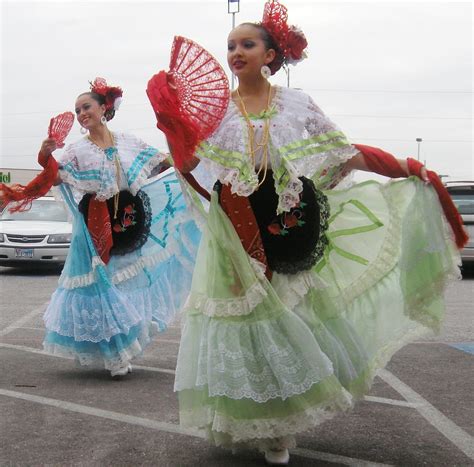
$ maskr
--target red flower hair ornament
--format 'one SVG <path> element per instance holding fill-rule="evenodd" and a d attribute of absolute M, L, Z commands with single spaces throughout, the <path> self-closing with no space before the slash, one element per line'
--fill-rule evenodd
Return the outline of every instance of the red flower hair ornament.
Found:
<path fill-rule="evenodd" d="M 274 61 L 269 66 L 273 74 L 279 69 L 281 65 L 294 65 L 307 57 L 305 50 L 308 44 L 307 40 L 303 32 L 298 27 L 288 25 L 287 21 L 288 17 L 287 8 L 276 0 L 268 0 L 265 5 L 262 21 L 259 24 L 266 29 L 275 42 L 278 47 L 277 56 Z"/>
<path fill-rule="evenodd" d="M 108 86 L 106 81 L 104 78 L 96 77 L 94 81 L 90 83 L 90 90 L 94 93 L 103 96 L 105 100 L 106 112 L 115 111 L 119 109 L 122 100 L 123 90 L 119 87 Z"/>

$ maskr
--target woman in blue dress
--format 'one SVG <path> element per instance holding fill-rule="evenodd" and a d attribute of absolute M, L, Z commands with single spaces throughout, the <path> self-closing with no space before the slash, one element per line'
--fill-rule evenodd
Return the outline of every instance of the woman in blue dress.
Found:
<path fill-rule="evenodd" d="M 44 316 L 46 331 L 44 347 L 48 353 L 74 358 L 82 365 L 100 364 L 110 371 L 112 376 L 122 376 L 132 371 L 130 361 L 142 352 L 154 332 L 164 330 L 179 308 L 189 289 L 196 247 L 201 235 L 186 210 L 177 174 L 170 168 L 155 177 L 149 177 L 153 169 L 167 166 L 166 155 L 132 135 L 110 131 L 106 124 L 114 115 L 122 94 L 120 88 L 109 87 L 103 79 L 96 79 L 88 92 L 82 94 L 76 99 L 75 112 L 84 137 L 67 146 L 59 162 L 57 183 L 61 197 L 72 215 L 73 229 L 70 252 L 59 280 L 59 286 L 53 294 Z M 55 141 L 49 137 L 43 142 L 38 160 L 44 167 L 56 146 Z"/>

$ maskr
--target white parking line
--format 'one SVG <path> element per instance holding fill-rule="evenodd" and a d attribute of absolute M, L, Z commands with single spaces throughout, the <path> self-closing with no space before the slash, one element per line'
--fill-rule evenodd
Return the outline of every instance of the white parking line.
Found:
<path fill-rule="evenodd" d="M 203 439 L 204 435 L 194 430 L 186 429 L 182 428 L 178 425 L 120 413 L 55 399 L 14 391 L 0 389 L 0 395 L 8 397 L 53 407 L 64 410 L 96 417 L 139 426 L 159 431 L 194 437 Z M 330 462 L 351 466 L 366 467 L 386 467 L 387 464 L 374 463 L 358 459 L 300 448 L 291 450 L 292 454 L 302 457 L 310 459 L 324 460 Z"/>
<path fill-rule="evenodd" d="M 174 433 L 203 438 L 201 434 L 195 431 L 182 428 L 178 425 L 165 422 L 162 422 L 115 412 L 101 409 L 94 407 L 69 402 L 15 391 L 0 389 L 0 395 L 23 400 L 43 405 L 51 406 L 60 409 L 97 417 L 140 426 L 170 433 Z"/>
<path fill-rule="evenodd" d="M 402 406 L 415 409 L 433 426 L 455 445 L 459 449 L 470 458 L 474 460 L 474 438 L 453 422 L 439 411 L 420 395 L 392 374 L 386 370 L 379 370 L 378 376 L 404 397 L 406 401 L 370 396 L 366 396 L 364 399 L 369 402 L 387 404 L 397 406 Z M 59 357 L 48 354 L 42 350 L 24 346 L 4 343 L 0 343 L 0 348 L 5 348 L 22 351 L 48 356 Z M 175 374 L 174 370 L 156 367 L 152 367 L 139 365 L 134 365 L 135 368 L 147 371 L 169 374 Z"/>
<path fill-rule="evenodd" d="M 377 375 L 409 402 L 417 404 L 416 409 L 427 421 L 448 439 L 460 450 L 471 459 L 474 460 L 474 438 L 444 415 L 419 394 L 387 370 L 380 370 Z"/>
<path fill-rule="evenodd" d="M 59 355 L 55 355 L 48 353 L 41 349 L 24 346 L 20 345 L 5 343 L 0 343 L 0 348 L 4 348 L 32 353 L 50 357 L 66 359 L 74 359 L 71 357 L 66 357 Z M 148 371 L 170 374 L 175 374 L 174 370 L 156 367 L 152 367 L 137 365 L 133 365 L 133 368 Z"/>
<path fill-rule="evenodd" d="M 353 467 L 388 467 L 392 465 L 390 464 L 375 463 L 368 461 L 323 452 L 314 451 L 303 448 L 296 448 L 291 450 L 291 453 L 296 455 L 310 459 L 320 460 L 339 464 L 346 465 Z"/>
<path fill-rule="evenodd" d="M 25 324 L 34 317 L 41 313 L 46 309 L 47 303 L 46 303 L 40 307 L 36 308 L 12 323 L 8 326 L 0 331 L 0 336 L 4 336 L 10 333 L 19 328 Z"/>
<path fill-rule="evenodd" d="M 411 408 L 416 408 L 420 405 L 418 404 L 401 400 L 396 400 L 392 399 L 373 396 L 365 396 L 363 400 L 370 402 L 373 402 L 385 404 L 389 405 L 406 407 Z"/>

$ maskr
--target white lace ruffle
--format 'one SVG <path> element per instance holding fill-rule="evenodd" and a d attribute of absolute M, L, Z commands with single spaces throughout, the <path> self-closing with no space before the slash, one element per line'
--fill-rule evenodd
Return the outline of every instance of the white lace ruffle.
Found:
<path fill-rule="evenodd" d="M 147 329 L 143 328 L 138 337 L 130 346 L 118 352 L 115 350 L 106 355 L 102 353 L 98 346 L 96 352 L 76 352 L 73 347 L 68 347 L 57 344 L 45 342 L 43 344 L 44 351 L 51 355 L 63 358 L 75 359 L 81 366 L 99 366 L 103 367 L 107 370 L 113 371 L 124 367 L 134 358 L 142 354 L 145 347 L 150 343 L 151 337 L 156 331 L 154 324 Z"/>
<path fill-rule="evenodd" d="M 184 426 L 191 427 L 207 428 L 215 432 L 224 433 L 228 435 L 232 444 L 247 443 L 258 447 L 262 447 L 258 440 L 267 440 L 267 443 L 272 439 L 290 436 L 303 432 L 331 418 L 342 411 L 351 408 L 352 402 L 350 394 L 343 390 L 342 394 L 336 394 L 329 400 L 317 407 L 311 407 L 303 411 L 284 417 L 266 418 L 247 420 L 238 419 L 222 415 L 209 408 L 203 408 L 192 411 L 180 411 L 180 421 Z"/>
<path fill-rule="evenodd" d="M 250 262 L 253 269 L 257 277 L 261 280 L 263 280 L 265 276 L 266 266 L 262 263 L 256 259 L 252 257 L 249 257 Z"/>
<path fill-rule="evenodd" d="M 96 282 L 96 278 L 95 269 L 99 266 L 105 266 L 105 264 L 99 256 L 93 256 L 91 265 L 92 269 L 89 273 L 83 275 L 77 276 L 71 276 L 69 277 L 61 275 L 59 280 L 59 284 L 62 288 L 69 289 L 84 287 L 88 286 Z"/>
<path fill-rule="evenodd" d="M 104 151 L 86 138 L 81 139 L 67 146 L 61 158 L 59 174 L 62 180 L 70 185 L 82 195 L 86 193 L 94 193 L 99 201 L 105 201 L 121 190 L 129 188 L 134 196 L 141 187 L 149 182 L 148 177 L 154 167 L 166 159 L 166 155 L 160 153 L 132 135 L 114 132 L 113 134 L 122 170 L 119 185 L 114 161 L 107 158 Z M 141 153 L 146 155 L 143 162 L 136 160 Z M 82 175 L 87 172 L 87 179 Z"/>
<path fill-rule="evenodd" d="M 141 256 L 134 262 L 122 268 L 116 270 L 112 276 L 112 283 L 116 285 L 131 279 L 141 273 L 145 268 L 149 268 L 159 263 L 167 260 L 175 255 L 179 255 L 182 266 L 189 270 L 187 271 L 192 273 L 192 264 L 184 256 L 180 255 L 181 251 L 181 246 L 177 239 L 170 237 L 166 248 L 156 253 L 145 256 Z M 86 274 L 78 276 L 68 276 L 60 275 L 59 284 L 62 288 L 71 289 L 85 287 L 97 282 L 96 268 L 100 265 L 108 268 L 99 256 L 93 256 L 91 266 L 92 270 Z M 175 216 L 176 222 L 184 221 L 187 216 L 183 213 Z M 185 239 L 181 237 L 180 242 L 183 242 Z M 192 249 L 188 246 L 188 251 Z"/>
<path fill-rule="evenodd" d="M 303 190 L 302 181 L 297 178 L 297 177 L 293 175 L 291 179 L 284 189 L 279 195 L 277 210 L 277 214 L 280 214 L 284 212 L 288 212 L 300 202 L 300 194 Z"/>
<path fill-rule="evenodd" d="M 280 274 L 274 272 L 272 279 L 272 286 L 279 296 L 280 300 L 292 311 L 304 298 L 310 290 L 320 290 L 329 286 L 322 278 L 311 271 L 304 271 L 299 273 L 290 275 Z"/>
<path fill-rule="evenodd" d="M 258 185 L 258 180 L 255 173 L 248 182 L 239 179 L 239 171 L 236 169 L 232 169 L 222 168 L 219 172 L 217 179 L 223 184 L 231 186 L 231 192 L 240 196 L 248 197 L 254 192 Z"/>
<path fill-rule="evenodd" d="M 211 317 L 219 317 L 242 316 L 250 314 L 262 301 L 268 294 L 258 280 L 249 288 L 243 296 L 236 298 L 223 299 L 211 298 L 204 295 L 200 296 L 196 294 L 191 294 L 188 298 L 183 310 L 198 310 L 205 315 Z"/>
<path fill-rule="evenodd" d="M 269 149 L 270 153 L 270 165 L 274 170 L 284 162 L 279 150 L 298 142 L 303 143 L 314 137 L 322 136 L 340 130 L 314 103 L 308 95 L 298 90 L 276 86 L 276 93 L 272 102 L 277 112 L 271 117 Z M 219 127 L 208 140 L 209 146 L 225 151 L 214 160 L 212 152 L 206 155 L 205 149 L 200 154 L 206 161 L 215 178 L 226 184 L 230 184 L 232 192 L 242 196 L 249 196 L 259 185 L 250 157 L 247 158 L 248 150 L 247 126 L 237 106 L 231 100 L 226 114 Z M 315 143 L 305 147 L 284 161 L 285 167 L 291 177 L 287 187 L 282 187 L 278 208 L 279 213 L 290 210 L 299 200 L 299 194 L 302 190 L 298 176 L 310 177 L 321 170 L 342 164 L 359 152 L 349 142 L 345 146 L 319 151 L 324 143 L 324 138 L 320 144 Z M 227 155 L 232 160 L 232 154 L 238 154 L 245 159 L 238 162 L 246 164 L 250 176 L 243 177 L 239 170 L 231 165 L 225 166 L 219 162 L 226 159 Z M 343 138 L 339 136 L 337 139 L 340 144 Z M 257 134 L 259 130 L 256 125 Z"/>
<path fill-rule="evenodd" d="M 150 182 L 149 176 L 154 168 L 163 162 L 167 158 L 167 154 L 158 153 L 158 151 L 156 156 L 151 158 L 143 167 L 139 174 L 135 180 L 130 186 L 130 191 L 135 195 L 142 187 Z"/>

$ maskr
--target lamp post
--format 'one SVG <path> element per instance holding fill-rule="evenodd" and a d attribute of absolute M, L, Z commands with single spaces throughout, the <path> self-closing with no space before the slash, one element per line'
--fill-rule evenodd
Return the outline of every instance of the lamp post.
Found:
<path fill-rule="evenodd" d="M 240 0 L 227 0 L 228 2 L 228 13 L 233 15 L 232 16 L 232 29 L 236 28 L 235 27 L 235 14 L 240 12 Z M 234 89 L 234 85 L 235 77 L 233 73 L 231 73 L 231 87 L 232 91 Z"/>
<path fill-rule="evenodd" d="M 420 161 L 420 148 L 422 140 L 422 138 L 416 138 L 416 141 L 418 145 L 418 147 L 417 160 Z"/>

